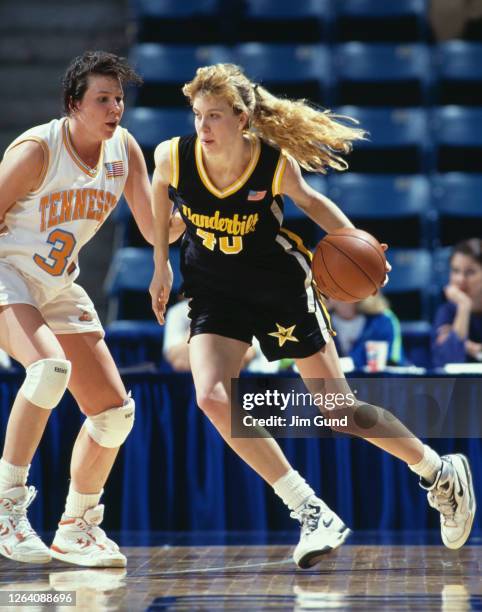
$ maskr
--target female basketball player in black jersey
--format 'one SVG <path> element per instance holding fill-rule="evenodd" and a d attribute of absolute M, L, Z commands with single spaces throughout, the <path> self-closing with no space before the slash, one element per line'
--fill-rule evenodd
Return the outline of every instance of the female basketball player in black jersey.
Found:
<path fill-rule="evenodd" d="M 349 392 L 331 336 L 330 322 L 313 286 L 309 254 L 298 237 L 282 227 L 283 194 L 287 195 L 315 222 L 328 232 L 352 224 L 334 203 L 308 186 L 299 169 L 322 173 L 328 167 L 343 171 L 348 165 L 339 155 L 350 151 L 352 141 L 363 137 L 363 130 L 338 122 L 335 117 L 299 101 L 280 99 L 250 81 L 236 65 L 222 64 L 199 68 L 194 79 L 182 89 L 193 107 L 196 134 L 161 143 L 155 153 L 156 168 L 153 179 L 153 206 L 155 218 L 155 272 L 150 289 L 154 311 L 162 324 L 172 279 L 167 263 L 169 219 L 174 201 L 186 226 L 182 247 L 182 267 L 186 294 L 190 299 L 191 334 L 190 359 L 199 405 L 234 451 L 272 486 L 302 525 L 301 538 L 293 557 L 300 568 L 316 564 L 321 554 L 339 546 L 350 532 L 343 523 L 324 503 L 298 473 L 292 469 L 274 438 L 232 438 L 230 431 L 230 380 L 238 376 L 242 359 L 254 335 L 270 360 L 293 357 L 304 380 L 313 392 L 312 379 L 323 381 L 324 391 Z M 443 457 L 417 439 L 395 417 L 385 418 L 382 409 L 374 408 L 381 415 L 369 441 L 407 463 L 421 477 L 420 483 L 428 492 L 429 503 L 440 511 L 443 542 L 450 548 L 460 548 L 469 536 L 475 510 L 475 501 L 468 462 L 461 454 Z M 345 433 L 366 438 L 368 430 L 359 428 L 352 415 L 359 406 L 344 407 L 349 417 Z"/>

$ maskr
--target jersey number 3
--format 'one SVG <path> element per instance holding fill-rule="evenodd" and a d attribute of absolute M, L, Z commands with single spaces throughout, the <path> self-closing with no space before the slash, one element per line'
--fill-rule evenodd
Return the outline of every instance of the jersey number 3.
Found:
<path fill-rule="evenodd" d="M 63 274 L 68 263 L 68 259 L 72 253 L 77 242 L 72 233 L 58 229 L 51 231 L 46 241 L 53 246 L 46 259 L 38 254 L 35 254 L 33 258 L 36 264 L 46 272 L 53 276 L 59 276 Z"/>
<path fill-rule="evenodd" d="M 226 254 L 236 254 L 242 251 L 243 247 L 242 236 L 223 236 L 219 238 L 219 249 Z M 196 233 L 203 239 L 202 244 L 213 252 L 216 245 L 217 239 L 214 233 L 208 232 L 198 228 Z"/>

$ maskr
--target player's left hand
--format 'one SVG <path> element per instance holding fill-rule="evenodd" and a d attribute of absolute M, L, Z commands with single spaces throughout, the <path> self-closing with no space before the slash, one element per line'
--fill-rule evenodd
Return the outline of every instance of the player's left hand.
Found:
<path fill-rule="evenodd" d="M 388 261 L 387 259 L 386 261 L 386 274 L 383 282 L 381 286 L 382 287 L 386 286 L 387 282 L 388 284 L 389 278 L 388 274 L 392 269 L 392 267 Z M 381 246 L 384 252 L 388 250 L 388 245 L 385 243 L 381 243 Z"/>
<path fill-rule="evenodd" d="M 160 269 L 156 268 L 149 288 L 152 302 L 152 308 L 160 325 L 164 325 L 165 321 L 165 312 L 171 289 L 173 280 L 173 272 L 169 261 L 167 261 Z"/>

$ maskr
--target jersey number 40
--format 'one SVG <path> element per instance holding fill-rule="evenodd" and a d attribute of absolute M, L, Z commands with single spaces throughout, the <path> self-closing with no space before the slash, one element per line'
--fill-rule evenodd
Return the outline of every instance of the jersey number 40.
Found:
<path fill-rule="evenodd" d="M 226 254 L 236 254 L 242 251 L 243 247 L 243 241 L 241 236 L 223 236 L 219 238 L 219 249 Z M 217 238 L 215 234 L 198 228 L 196 234 L 201 237 L 203 246 L 214 252 L 217 242 Z"/>

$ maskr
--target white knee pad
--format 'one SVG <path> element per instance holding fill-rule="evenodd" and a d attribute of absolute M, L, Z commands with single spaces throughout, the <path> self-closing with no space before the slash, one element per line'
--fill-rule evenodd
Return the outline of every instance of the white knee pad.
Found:
<path fill-rule="evenodd" d="M 122 407 L 114 408 L 109 409 L 99 414 L 87 418 L 84 424 L 90 437 L 101 446 L 108 448 L 118 448 L 124 443 L 134 424 L 135 412 L 135 401 L 129 396 Z"/>
<path fill-rule="evenodd" d="M 71 362 L 64 359 L 51 359 L 49 358 L 36 361 L 26 368 L 26 377 L 20 390 L 25 398 L 32 403 L 44 409 L 52 409 L 56 407 L 67 388 L 70 377 L 71 369 Z"/>

